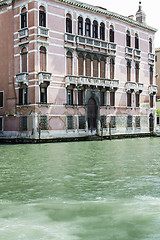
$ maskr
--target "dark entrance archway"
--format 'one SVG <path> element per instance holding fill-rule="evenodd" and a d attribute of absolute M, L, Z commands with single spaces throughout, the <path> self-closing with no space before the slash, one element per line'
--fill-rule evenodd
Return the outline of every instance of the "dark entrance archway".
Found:
<path fill-rule="evenodd" d="M 154 124 L 154 118 L 152 114 L 150 114 L 149 117 L 149 129 L 151 134 L 153 134 Z"/>
<path fill-rule="evenodd" d="M 95 100 L 91 97 L 88 102 L 88 112 L 87 110 L 88 118 L 88 129 L 92 131 L 92 130 L 96 130 L 97 128 L 97 105 Z"/>

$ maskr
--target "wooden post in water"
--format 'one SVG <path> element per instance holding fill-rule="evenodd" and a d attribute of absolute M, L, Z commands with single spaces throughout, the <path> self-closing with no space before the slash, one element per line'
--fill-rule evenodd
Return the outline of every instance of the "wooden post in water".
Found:
<path fill-rule="evenodd" d="M 111 129 L 111 123 L 109 121 L 109 132 L 110 140 L 112 140 Z"/>

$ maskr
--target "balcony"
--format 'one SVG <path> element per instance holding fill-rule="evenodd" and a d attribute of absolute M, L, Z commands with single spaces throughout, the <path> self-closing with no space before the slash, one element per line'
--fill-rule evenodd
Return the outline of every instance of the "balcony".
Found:
<path fill-rule="evenodd" d="M 155 55 L 151 53 L 149 53 L 148 56 L 148 60 L 154 62 L 155 58 Z"/>
<path fill-rule="evenodd" d="M 136 83 L 136 87 L 135 91 L 141 93 L 143 90 L 143 83 Z"/>
<path fill-rule="evenodd" d="M 116 51 L 116 44 L 114 43 L 108 43 L 108 50 L 111 51 Z"/>
<path fill-rule="evenodd" d="M 99 39 L 95 39 L 90 37 L 81 36 L 77 36 L 76 41 L 77 45 L 81 44 L 87 46 L 96 47 L 101 48 L 107 50 L 108 43 L 104 41 Z"/>
<path fill-rule="evenodd" d="M 137 49 L 135 49 L 134 52 L 134 56 L 140 58 L 141 56 L 141 51 Z"/>
<path fill-rule="evenodd" d="M 49 29 L 45 27 L 39 26 L 37 27 L 38 31 L 38 36 L 48 38 L 49 36 Z"/>
<path fill-rule="evenodd" d="M 98 87 L 108 88 L 112 89 L 114 88 L 118 88 L 119 84 L 119 80 L 115 80 L 100 78 L 94 77 L 78 76 L 71 76 L 69 75 L 65 77 L 66 87 L 72 84 L 78 86 L 78 85 L 80 86 L 84 85 Z"/>
<path fill-rule="evenodd" d="M 65 40 L 66 44 L 67 42 L 71 43 L 75 43 L 75 35 L 70 33 L 65 33 Z"/>
<path fill-rule="evenodd" d="M 132 58 L 133 52 L 133 48 L 129 47 L 126 47 L 125 50 L 126 57 L 131 58 Z"/>
<path fill-rule="evenodd" d="M 136 90 L 136 88 L 137 84 L 134 82 L 126 82 L 125 87 L 126 85 L 126 91 L 131 91 L 132 92 Z"/>
<path fill-rule="evenodd" d="M 153 94 L 153 95 L 157 94 L 157 85 L 149 85 L 149 94 Z"/>
<path fill-rule="evenodd" d="M 16 83 L 21 84 L 19 83 L 27 84 L 28 86 L 28 82 L 29 76 L 28 78 L 28 73 L 24 72 L 22 73 L 16 74 Z"/>
<path fill-rule="evenodd" d="M 46 72 L 39 72 L 38 74 L 39 84 L 46 82 L 48 82 L 49 85 L 52 80 L 51 77 L 52 77 L 52 73 Z"/>
<path fill-rule="evenodd" d="M 22 37 L 23 38 L 27 38 L 28 36 L 28 28 L 24 28 L 19 30 L 18 31 L 18 37 L 21 42 Z"/>

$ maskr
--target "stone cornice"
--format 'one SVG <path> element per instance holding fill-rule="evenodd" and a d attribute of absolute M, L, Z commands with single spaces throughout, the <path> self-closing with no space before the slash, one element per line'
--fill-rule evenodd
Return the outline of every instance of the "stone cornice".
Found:
<path fill-rule="evenodd" d="M 102 9 L 104 8 L 94 6 L 86 3 L 75 1 L 77 0 L 53 0 L 51 1 L 63 3 L 67 5 L 71 6 L 92 12 L 93 12 L 104 15 L 107 17 L 113 18 L 127 23 L 132 25 L 155 33 L 156 31 L 157 33 L 157 29 L 144 24 L 138 22 L 122 15 L 106 10 L 108 9 Z M 0 0 L 0 7 L 7 5 L 12 2 L 16 2 L 19 0 Z"/>
<path fill-rule="evenodd" d="M 108 17 L 114 18 L 120 20 L 124 22 L 126 22 L 134 26 L 142 28 L 153 32 L 157 32 L 157 29 L 144 24 L 138 22 L 129 18 L 113 12 L 111 12 L 106 9 L 105 9 L 88 4 L 87 3 L 79 2 L 75 0 L 52 0 L 58 2 L 59 2 L 75 7 L 87 10 L 88 11 L 89 11 L 104 15 Z"/>

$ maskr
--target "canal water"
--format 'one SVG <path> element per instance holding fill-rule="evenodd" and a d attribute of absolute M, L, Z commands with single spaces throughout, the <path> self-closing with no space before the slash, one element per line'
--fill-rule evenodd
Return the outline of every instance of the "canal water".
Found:
<path fill-rule="evenodd" d="M 128 139 L 108 141 L 101 141 L 62 143 L 58 143 L 15 145 L 0 145 L 0 239 L 3 240 L 116 240 L 147 240 L 160 239 L 160 138 L 138 138 L 136 139 Z"/>

